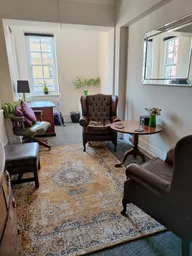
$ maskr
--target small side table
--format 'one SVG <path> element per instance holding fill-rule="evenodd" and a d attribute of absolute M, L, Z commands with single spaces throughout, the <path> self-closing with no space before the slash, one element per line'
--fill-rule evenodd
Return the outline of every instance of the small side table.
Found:
<path fill-rule="evenodd" d="M 136 156 L 140 156 L 143 162 L 145 162 L 145 158 L 144 154 L 140 151 L 138 147 L 139 135 L 149 135 L 159 133 L 162 131 L 162 127 L 159 125 L 158 124 L 155 128 L 147 126 L 143 126 L 143 131 L 141 132 L 134 131 L 140 127 L 140 123 L 137 121 L 123 121 L 118 123 L 123 123 L 122 126 L 124 128 L 118 128 L 117 126 L 118 122 L 113 123 L 110 125 L 111 129 L 117 132 L 119 132 L 133 135 L 133 148 L 127 151 L 124 155 L 124 157 L 121 163 L 115 165 L 115 167 L 120 167 L 124 164 L 126 160 L 129 155 L 133 155 L 134 159 Z"/>

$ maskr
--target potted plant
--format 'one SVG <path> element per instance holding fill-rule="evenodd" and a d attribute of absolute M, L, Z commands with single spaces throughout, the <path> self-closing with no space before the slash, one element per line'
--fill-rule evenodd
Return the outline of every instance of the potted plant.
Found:
<path fill-rule="evenodd" d="M 150 116 L 149 123 L 150 128 L 151 127 L 156 127 L 156 116 L 159 115 L 157 116 L 161 115 L 161 109 L 153 107 L 154 108 L 145 108 L 146 112 L 147 110 Z"/>
<path fill-rule="evenodd" d="M 73 85 L 75 86 L 75 89 L 83 89 L 84 91 L 84 95 L 88 95 L 88 88 L 92 86 L 96 87 L 100 86 L 101 81 L 99 77 L 93 78 L 87 78 L 77 77 L 76 80 L 73 81 Z"/>
<path fill-rule="evenodd" d="M 47 82 L 45 80 L 43 83 L 39 83 L 43 86 L 44 95 L 45 93 L 47 95 L 49 92 L 49 88 L 47 86 Z"/>

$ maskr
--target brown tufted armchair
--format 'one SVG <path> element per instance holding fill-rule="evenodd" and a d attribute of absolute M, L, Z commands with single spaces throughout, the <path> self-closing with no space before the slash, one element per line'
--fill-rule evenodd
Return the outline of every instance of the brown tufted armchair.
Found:
<path fill-rule="evenodd" d="M 182 239 L 182 256 L 190 256 L 190 249 L 189 245 L 192 238 L 192 201 L 191 197 L 192 193 L 192 134 L 183 138 L 178 141 L 175 148 L 169 151 L 164 162 L 158 158 L 153 159 L 140 166 L 133 164 L 129 165 L 126 170 L 127 179 L 124 184 L 124 191 L 123 204 L 124 208 L 121 214 L 126 215 L 126 205 L 132 202 L 163 225 Z"/>
<path fill-rule="evenodd" d="M 83 141 L 84 151 L 86 151 L 86 143 L 89 141 L 112 141 L 114 145 L 114 149 L 116 152 L 117 140 L 117 133 L 110 128 L 110 124 L 113 122 L 120 121 L 117 117 L 117 111 L 118 97 L 116 96 L 100 94 L 95 94 L 97 95 L 81 96 L 82 116 L 79 123 L 83 128 Z"/>

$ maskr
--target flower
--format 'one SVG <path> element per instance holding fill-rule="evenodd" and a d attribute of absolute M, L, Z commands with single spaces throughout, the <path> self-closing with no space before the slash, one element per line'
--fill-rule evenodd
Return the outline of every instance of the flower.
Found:
<path fill-rule="evenodd" d="M 146 111 L 148 111 L 149 115 L 159 115 L 157 116 L 161 115 L 161 109 L 157 108 L 145 108 Z"/>

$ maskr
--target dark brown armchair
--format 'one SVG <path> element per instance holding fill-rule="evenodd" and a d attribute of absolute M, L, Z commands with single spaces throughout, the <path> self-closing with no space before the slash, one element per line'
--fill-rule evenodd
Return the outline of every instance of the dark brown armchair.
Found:
<path fill-rule="evenodd" d="M 114 149 L 116 152 L 117 140 L 117 133 L 110 128 L 110 124 L 113 122 L 120 121 L 117 117 L 117 111 L 118 97 L 116 96 L 100 94 L 84 96 L 81 97 L 82 116 L 79 123 L 83 128 L 83 132 L 82 132 L 84 151 L 86 151 L 86 143 L 89 141 L 112 141 L 114 145 Z"/>
<path fill-rule="evenodd" d="M 182 256 L 190 256 L 190 242 L 192 239 L 192 164 L 192 135 L 185 137 L 178 141 L 175 148 L 169 151 L 165 161 L 160 160 L 159 158 L 155 158 L 140 166 L 133 164 L 129 165 L 126 170 L 127 179 L 124 184 L 123 210 L 121 214 L 126 215 L 126 205 L 131 202 L 140 208 L 182 239 Z"/>

